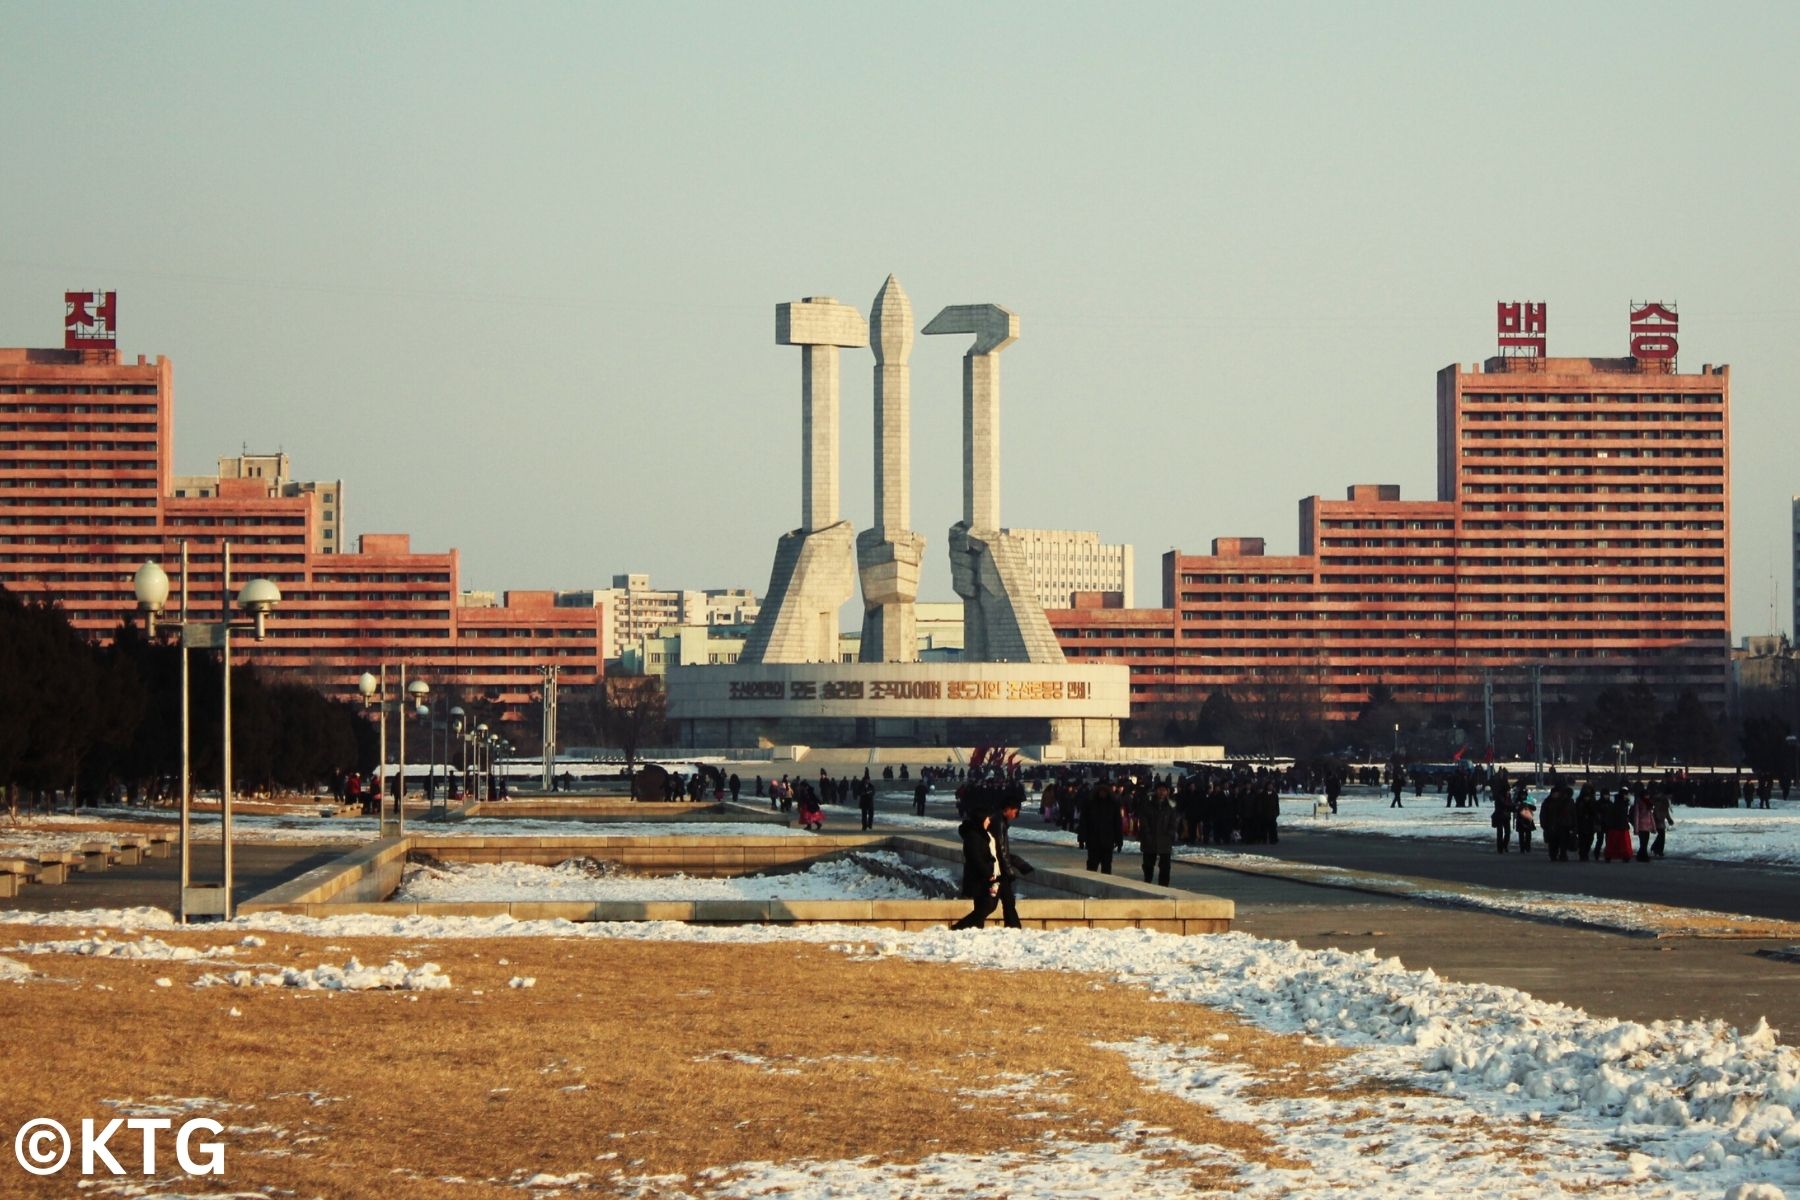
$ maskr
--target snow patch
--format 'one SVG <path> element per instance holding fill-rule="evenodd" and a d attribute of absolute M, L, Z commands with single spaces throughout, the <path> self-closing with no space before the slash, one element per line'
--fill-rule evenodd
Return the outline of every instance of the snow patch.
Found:
<path fill-rule="evenodd" d="M 234 971 L 222 975 L 209 973 L 195 980 L 194 987 L 277 987 L 303 990 L 346 991 L 390 990 L 405 991 L 445 990 L 452 986 L 451 980 L 434 962 L 411 968 L 399 960 L 390 960 L 385 966 L 365 966 L 353 956 L 343 967 L 325 964 L 309 969 L 283 967 L 274 972 Z"/>

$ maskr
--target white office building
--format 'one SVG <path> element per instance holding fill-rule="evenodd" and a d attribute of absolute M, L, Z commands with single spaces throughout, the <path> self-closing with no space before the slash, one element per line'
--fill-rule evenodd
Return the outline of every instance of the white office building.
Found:
<path fill-rule="evenodd" d="M 1121 594 L 1121 608 L 1133 608 L 1134 548 L 1128 544 L 1103 544 L 1095 531 L 1008 529 L 1002 531 L 1020 540 L 1025 550 L 1039 602 L 1047 609 L 1065 609 L 1072 606 L 1071 594 L 1078 591 Z"/>

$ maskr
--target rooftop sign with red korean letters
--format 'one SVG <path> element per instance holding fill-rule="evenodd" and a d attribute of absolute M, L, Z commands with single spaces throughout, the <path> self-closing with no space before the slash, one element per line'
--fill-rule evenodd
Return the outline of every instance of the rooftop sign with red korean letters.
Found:
<path fill-rule="evenodd" d="M 1503 357 L 1545 357 L 1547 346 L 1547 302 L 1497 302 L 1497 328 L 1499 352 Z"/>
<path fill-rule="evenodd" d="M 65 350 L 115 349 L 117 340 L 117 311 L 116 292 L 82 291 L 65 293 Z"/>
<path fill-rule="evenodd" d="M 1630 353 L 1637 360 L 1666 360 L 1673 366 L 1678 350 L 1678 316 L 1674 302 L 1632 302 L 1630 312 Z"/>

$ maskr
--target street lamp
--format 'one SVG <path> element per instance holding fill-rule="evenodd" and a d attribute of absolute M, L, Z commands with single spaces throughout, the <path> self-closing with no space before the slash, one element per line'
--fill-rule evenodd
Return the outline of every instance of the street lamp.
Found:
<path fill-rule="evenodd" d="M 555 791 L 555 762 L 558 737 L 559 689 L 559 665 L 549 663 L 538 668 L 543 679 L 541 732 L 542 754 L 542 788 L 547 794 Z"/>
<path fill-rule="evenodd" d="M 503 741 L 498 732 L 490 732 L 488 736 L 488 774 L 487 783 L 489 799 L 498 801 L 500 795 L 499 776 L 497 769 L 499 754 Z"/>
<path fill-rule="evenodd" d="M 489 727 L 484 721 L 475 727 L 474 747 L 476 752 L 476 775 L 479 782 L 478 800 L 485 803 L 488 798 L 488 785 L 487 781 L 489 765 L 486 755 L 488 747 Z"/>
<path fill-rule="evenodd" d="M 1628 741 L 1622 741 L 1615 743 L 1612 747 L 1615 753 L 1615 773 L 1623 777 L 1628 766 L 1630 756 L 1634 748 L 1634 744 Z"/>
<path fill-rule="evenodd" d="M 181 565 L 181 615 L 176 621 L 164 623 L 180 631 L 181 701 L 180 889 L 177 916 L 183 924 L 193 915 L 216 915 L 229 920 L 232 910 L 233 871 L 231 757 L 231 660 L 230 637 L 233 630 L 251 633 L 258 642 L 266 638 L 266 618 L 282 600 L 278 587 L 265 577 L 251 580 L 233 599 L 231 595 L 231 546 L 221 542 L 222 621 L 189 620 L 186 613 L 187 541 L 180 541 Z M 220 649 L 222 668 L 221 821 L 222 845 L 222 884 L 194 886 L 191 881 L 191 769 L 190 674 L 189 649 Z M 155 561 L 146 561 L 134 575 L 134 593 L 148 636 L 155 637 L 158 615 L 165 608 L 171 586 L 165 571 Z M 233 605 L 249 621 L 232 622 Z"/>
<path fill-rule="evenodd" d="M 406 797 L 405 767 L 406 763 L 405 737 L 407 716 L 414 712 L 429 691 L 429 685 L 424 680 L 405 681 L 405 660 L 398 665 L 401 699 L 388 700 L 386 692 L 387 663 L 380 664 L 380 677 L 368 672 L 361 674 L 357 685 L 366 710 L 373 703 L 380 715 L 378 750 L 378 803 L 377 812 L 381 836 L 405 836 L 404 810 Z M 398 760 L 395 787 L 395 819 L 390 822 L 387 817 L 385 780 L 380 778 L 386 772 L 386 716 L 390 710 L 397 715 Z"/>
<path fill-rule="evenodd" d="M 444 758 L 446 773 L 444 789 L 446 809 L 449 803 L 451 788 L 451 748 L 452 740 L 463 746 L 464 784 L 466 788 L 466 743 L 463 738 L 465 714 L 460 705 L 448 709 L 444 745 Z"/>

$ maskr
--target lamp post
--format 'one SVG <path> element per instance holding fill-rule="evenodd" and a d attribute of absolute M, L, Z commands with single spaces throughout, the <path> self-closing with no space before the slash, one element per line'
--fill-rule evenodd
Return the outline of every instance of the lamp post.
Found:
<path fill-rule="evenodd" d="M 489 733 L 489 726 L 484 721 L 475 727 L 474 747 L 476 752 L 476 778 L 479 786 L 478 801 L 484 803 L 488 800 L 487 773 L 487 753 Z"/>
<path fill-rule="evenodd" d="M 500 734 L 491 731 L 488 735 L 488 799 L 499 802 L 500 796 L 499 775 L 495 769 L 499 766 Z"/>
<path fill-rule="evenodd" d="M 381 663 L 380 668 L 380 677 L 366 671 L 358 678 L 358 691 L 362 698 L 365 711 L 374 703 L 378 714 L 378 758 L 375 787 L 377 803 L 376 814 L 379 825 L 385 822 L 387 785 L 386 776 L 386 669 L 386 663 Z"/>
<path fill-rule="evenodd" d="M 449 709 L 447 715 L 444 748 L 444 756 L 446 769 L 445 792 L 446 810 L 450 801 L 451 768 L 450 747 L 453 741 L 463 747 L 464 783 L 466 787 L 466 742 L 463 735 L 465 714 L 460 705 Z"/>
<path fill-rule="evenodd" d="M 539 667 L 543 681 L 542 704 L 542 788 L 547 793 L 553 792 L 555 783 L 554 770 L 558 737 L 558 683 L 559 667 L 553 663 Z"/>
<path fill-rule="evenodd" d="M 214 621 L 189 620 L 186 610 L 187 541 L 181 540 L 181 617 L 165 624 L 180 631 L 181 657 L 181 743 L 180 888 L 177 917 L 183 924 L 193 915 L 231 916 L 234 873 L 232 833 L 231 726 L 231 661 L 230 636 L 233 629 L 251 633 L 258 642 L 266 638 L 266 617 L 282 600 L 278 587 L 265 577 L 251 580 L 235 597 L 235 607 L 249 619 L 233 624 L 229 543 L 221 543 L 222 620 Z M 222 665 L 221 826 L 222 884 L 197 886 L 191 883 L 191 747 L 189 650 L 196 647 L 220 649 Z M 156 635 L 157 617 L 166 604 L 170 587 L 166 573 L 155 561 L 146 561 L 134 575 L 134 593 L 149 636 Z"/>
<path fill-rule="evenodd" d="M 406 759 L 405 742 L 407 717 L 418 707 L 429 692 L 429 685 L 419 678 L 408 684 L 405 678 L 406 665 L 403 660 L 399 665 L 399 698 L 387 700 L 386 685 L 387 663 L 380 664 L 380 677 L 365 671 L 358 680 L 358 691 L 362 695 L 365 709 L 373 703 L 380 713 L 378 749 L 378 819 L 382 836 L 404 836 L 406 791 L 405 774 Z M 398 763 L 395 784 L 395 817 L 390 823 L 386 814 L 386 781 L 382 777 L 386 771 L 386 716 L 390 710 L 397 714 Z"/>
<path fill-rule="evenodd" d="M 401 708 L 399 715 L 399 768 L 398 791 L 396 804 L 398 831 L 402 837 L 405 833 L 405 805 L 407 794 L 406 772 L 406 729 L 408 717 L 422 713 L 428 716 L 430 711 L 425 707 L 430 688 L 424 679 L 415 679 L 409 685 L 405 680 L 405 662 L 400 663 L 400 677 L 402 688 Z"/>
<path fill-rule="evenodd" d="M 1613 749 L 1615 753 L 1615 773 L 1623 777 L 1629 765 L 1629 759 L 1635 745 L 1628 741 L 1621 741 L 1614 744 Z"/>

